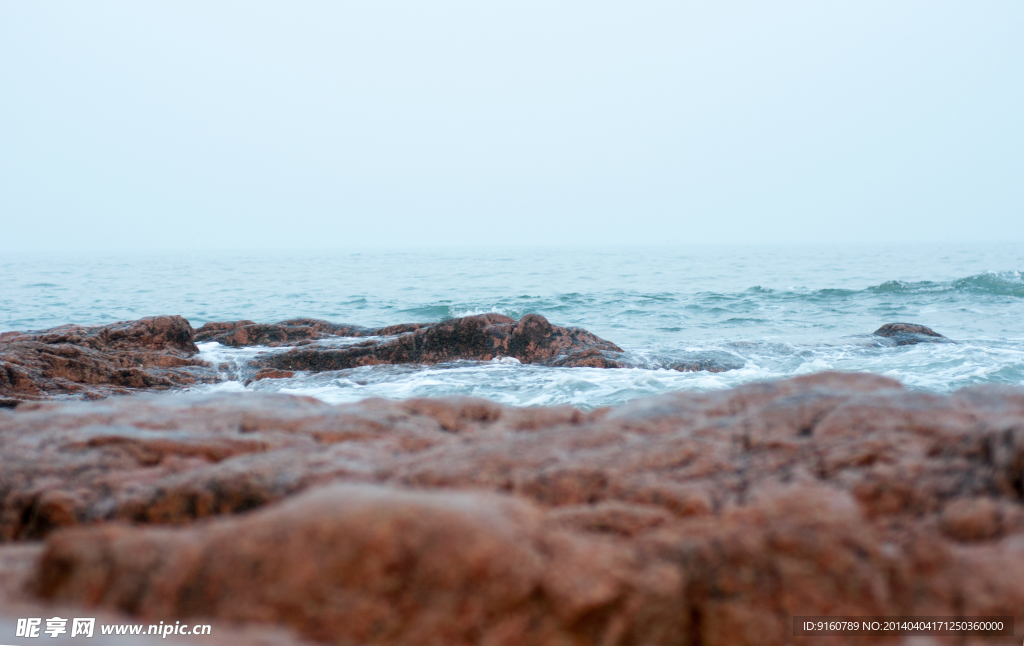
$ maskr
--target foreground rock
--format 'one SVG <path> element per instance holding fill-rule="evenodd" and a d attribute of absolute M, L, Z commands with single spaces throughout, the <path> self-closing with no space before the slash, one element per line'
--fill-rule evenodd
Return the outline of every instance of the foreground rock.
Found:
<path fill-rule="evenodd" d="M 9 332 L 0 334 L 0 405 L 12 406 L 20 401 L 68 396 L 83 398 L 98 398 L 139 389 L 164 389 L 192 384 L 204 374 L 205 363 L 193 357 L 198 350 L 192 340 L 193 330 L 187 321 L 179 316 L 160 316 L 96 327 L 69 325 L 38 332 Z"/>
<path fill-rule="evenodd" d="M 671 570 L 646 571 L 627 548 L 544 526 L 542 510 L 520 499 L 489 494 L 411 492 L 382 487 L 342 485 L 318 489 L 260 513 L 184 531 L 143 531 L 112 527 L 56 536 L 49 545 L 35 584 L 44 597 L 74 602 L 90 596 L 114 608 L 133 608 L 140 616 L 212 616 L 239 621 L 273 621 L 301 626 L 308 637 L 329 643 L 362 644 L 590 643 L 607 635 L 620 642 L 649 643 L 681 629 L 686 620 L 676 614 L 681 579 Z"/>
<path fill-rule="evenodd" d="M 476 399 L 368 401 L 340 407 L 288 396 L 142 397 L 62 404 L 27 404 L 0 415 L 0 535 L 12 549 L 45 538 L 44 554 L 28 575 L 24 601 L 82 605 L 154 620 L 202 617 L 241 622 L 267 621 L 293 628 L 310 640 L 338 644 L 790 644 L 792 615 L 1015 615 L 1019 627 L 1024 616 L 1024 390 L 982 385 L 944 396 L 913 392 L 877 375 L 823 374 L 705 394 L 676 393 L 585 414 L 570 408 L 515 409 Z M 807 643 L 860 644 L 866 637 L 832 637 Z M 983 643 L 1020 643 L 1018 637 Z"/>

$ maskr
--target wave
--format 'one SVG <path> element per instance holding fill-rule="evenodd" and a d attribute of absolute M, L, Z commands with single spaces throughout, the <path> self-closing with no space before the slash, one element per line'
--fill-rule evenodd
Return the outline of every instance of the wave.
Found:
<path fill-rule="evenodd" d="M 953 282 L 953 288 L 967 291 L 976 291 L 1000 295 L 1024 297 L 1024 275 L 1019 271 L 1007 271 L 1005 272 L 989 272 L 961 279 Z"/>
<path fill-rule="evenodd" d="M 725 292 L 713 291 L 683 292 L 616 290 L 537 295 L 519 293 L 502 297 L 467 300 L 441 300 L 414 307 L 394 307 L 388 318 L 369 322 L 384 325 L 402 321 L 436 321 L 488 313 L 498 313 L 517 319 L 528 313 L 540 313 L 559 325 L 581 326 L 604 336 L 628 343 L 656 333 L 669 333 L 698 329 L 736 329 L 751 330 L 777 324 L 782 326 L 772 334 L 783 333 L 794 326 L 823 324 L 828 319 L 846 319 L 862 314 L 864 305 L 884 310 L 870 310 L 872 318 L 893 319 L 916 315 L 901 308 L 942 303 L 945 312 L 950 298 L 987 301 L 1024 299 L 1024 271 L 990 271 L 947 281 L 912 281 L 892 280 L 862 288 L 768 288 L 758 285 L 741 290 Z M 965 307 L 988 307 L 979 302 L 970 305 L 964 302 Z M 800 320 L 788 320 L 795 315 Z"/>
<path fill-rule="evenodd" d="M 592 368 L 556 368 L 505 361 L 478 362 L 460 361 L 428 366 L 411 364 L 368 366 L 320 373 L 298 372 L 291 378 L 261 380 L 247 384 L 237 380 L 193 386 L 193 391 L 268 391 L 311 396 L 331 403 L 350 402 L 373 396 L 394 399 L 446 396 L 475 396 L 517 406 L 567 404 L 586 409 L 619 404 L 639 397 L 680 390 L 708 391 L 766 380 L 796 376 L 826 370 L 875 373 L 895 378 L 912 388 L 930 392 L 950 392 L 965 386 L 987 383 L 1018 385 L 1024 383 L 1024 346 L 1017 344 L 926 344 L 896 349 L 854 342 L 810 345 L 768 342 L 726 343 L 706 342 L 661 351 L 646 349 L 628 353 L 635 367 L 614 369 Z M 239 366 L 262 351 L 281 351 L 285 349 L 223 347 L 216 343 L 199 344 L 203 360 Z M 667 368 L 676 363 L 690 364 L 705 361 L 728 365 L 730 369 L 722 372 L 681 372 Z"/>
<path fill-rule="evenodd" d="M 945 282 L 924 281 L 908 282 L 895 280 L 885 282 L 880 285 L 869 288 L 865 291 L 876 293 L 900 293 L 915 294 L 919 293 L 964 292 L 1002 296 L 1024 297 L 1024 275 L 1019 271 L 991 271 Z"/>

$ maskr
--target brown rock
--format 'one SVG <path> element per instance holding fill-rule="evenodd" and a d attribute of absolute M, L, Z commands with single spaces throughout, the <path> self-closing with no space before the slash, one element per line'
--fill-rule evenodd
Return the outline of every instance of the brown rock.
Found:
<path fill-rule="evenodd" d="M 351 336 L 360 336 L 364 329 L 353 326 L 335 325 L 325 321 L 305 321 L 301 324 L 297 323 L 257 324 L 251 321 L 244 320 L 227 323 L 208 323 L 196 331 L 195 340 L 199 342 L 215 341 L 228 346 L 239 347 L 257 345 L 274 346 L 294 344 L 299 341 L 319 339 L 330 335 Z"/>
<path fill-rule="evenodd" d="M 554 326 L 541 314 L 527 314 L 517 321 L 507 316 L 491 313 L 452 319 L 430 324 L 403 324 L 381 328 L 362 328 L 311 318 L 295 318 L 271 324 L 258 324 L 250 320 L 210 322 L 196 332 L 196 342 L 213 341 L 235 347 L 258 345 L 273 347 L 293 345 L 306 347 L 256 361 L 257 371 L 278 370 L 284 372 L 305 371 L 322 372 L 386 363 L 435 363 L 460 360 L 486 360 L 507 356 L 528 363 L 541 363 L 561 368 L 664 368 L 686 372 L 707 371 L 717 373 L 740 368 L 743 363 L 727 353 L 703 354 L 661 361 L 638 363 L 626 355 L 621 348 L 584 330 Z M 334 337 L 384 337 L 342 347 L 309 346 L 312 342 Z"/>
<path fill-rule="evenodd" d="M 385 338 L 343 347 L 309 346 L 257 360 L 254 365 L 289 371 L 303 370 L 318 371 L 338 370 L 367 365 L 408 363 L 432 364 L 461 360 L 485 361 L 509 356 L 522 362 L 559 367 L 621 368 L 626 367 L 660 367 L 688 372 L 699 371 L 721 372 L 743 366 L 733 356 L 720 353 L 638 364 L 624 353 L 621 348 L 582 329 L 556 326 L 538 314 L 527 314 L 517 321 L 506 316 L 494 313 L 447 320 L 440 323 L 407 324 L 378 328 L 362 328 L 308 319 L 300 319 L 264 326 L 245 321 L 229 324 L 208 324 L 197 333 L 197 339 L 218 340 L 229 345 L 249 345 L 259 343 L 270 345 L 301 344 L 295 339 L 323 339 L 332 336 L 362 337 L 379 336 Z"/>
<path fill-rule="evenodd" d="M 197 379 L 211 378 L 204 362 L 192 357 L 198 351 L 192 340 L 193 329 L 181 316 L 160 316 L 96 327 L 64 326 L 45 331 L 5 333 L 0 340 L 0 394 L 8 407 L 15 402 L 64 396 L 91 399 L 142 389 L 163 389 L 195 383 Z"/>
<path fill-rule="evenodd" d="M 893 340 L 896 346 L 909 345 L 920 343 L 932 343 L 951 342 L 948 338 L 923 325 L 904 323 L 888 323 L 876 330 L 872 335 Z"/>
<path fill-rule="evenodd" d="M 213 322 L 203 325 L 195 334 L 195 341 L 202 342 L 215 341 L 227 346 L 239 347 L 257 345 L 275 346 L 295 344 L 300 341 L 326 338 L 331 336 L 352 337 L 381 336 L 397 335 L 433 325 L 429 323 L 396 325 L 379 328 L 368 328 L 352 325 L 332 323 L 318 319 L 298 318 L 271 324 L 260 324 L 247 320 L 231 322 Z"/>
<path fill-rule="evenodd" d="M 345 369 L 366 365 L 406 363 L 434 364 L 458 360 L 488 361 L 499 357 L 512 357 L 524 363 L 541 363 L 563 366 L 578 366 L 617 367 L 624 364 L 618 363 L 608 355 L 623 353 L 620 348 L 581 329 L 555 326 L 539 315 L 529 314 L 516 321 L 500 314 L 485 314 L 450 320 L 420 328 L 392 339 L 345 348 L 305 347 L 260 359 L 256 364 L 283 370 L 305 370 L 320 371 Z"/>
<path fill-rule="evenodd" d="M 565 407 L 520 410 L 472 398 L 396 401 L 372 400 L 339 407 L 282 395 L 111 398 L 102 402 L 27 404 L 0 413 L 0 539 L 14 541 L 48 537 L 45 562 L 30 576 L 46 599 L 69 604 L 97 604 L 141 617 L 207 617 L 288 625 L 317 641 L 334 643 L 655 644 L 788 644 L 792 615 L 1017 615 L 1024 604 L 1024 389 L 981 385 L 942 396 L 906 390 L 895 381 L 872 375 L 825 373 L 709 393 L 674 393 L 588 413 Z M 815 643 L 856 644 L 866 639 L 837 637 Z"/>
<path fill-rule="evenodd" d="M 254 381 L 258 381 L 264 379 L 272 379 L 289 378 L 294 377 L 295 372 L 289 371 L 283 371 L 271 368 L 264 368 L 255 374 L 252 379 Z"/>
<path fill-rule="evenodd" d="M 416 323 L 370 328 L 302 318 L 271 324 L 259 324 L 248 320 L 208 323 L 196 332 L 195 340 L 199 342 L 214 341 L 234 347 L 258 345 L 274 347 L 293 345 L 306 347 L 256 360 L 254 366 L 258 373 L 269 375 L 271 369 L 285 372 L 338 370 L 367 365 L 408 363 L 432 364 L 461 360 L 485 361 L 502 357 L 511 357 L 525 363 L 536 363 L 557 367 L 584 367 L 607 368 L 636 367 L 665 368 L 688 372 L 697 371 L 721 372 L 741 367 L 743 363 L 727 353 L 715 353 L 681 357 L 670 360 L 637 362 L 626 355 L 621 348 L 582 329 L 554 326 L 541 315 L 528 314 L 517 321 L 506 316 L 494 313 L 447 320 L 439 323 Z M 332 337 L 384 337 L 340 347 L 309 344 Z"/>
<path fill-rule="evenodd" d="M 942 512 L 940 520 L 940 527 L 945 535 L 955 540 L 964 542 L 988 540 L 998 537 L 1002 532 L 1003 517 L 1001 506 L 997 501 L 986 498 L 967 498 L 952 501 Z"/>
<path fill-rule="evenodd" d="M 630 637 L 642 641 L 652 633 L 652 626 L 639 624 L 639 617 L 683 624 L 669 612 L 681 592 L 678 576 L 651 583 L 638 576 L 643 570 L 627 548 L 541 529 L 542 512 L 526 502 L 489 494 L 407 492 L 383 487 L 342 485 L 316 490 L 263 512 L 186 531 L 136 530 L 116 526 L 56 535 L 49 543 L 34 583 L 42 597 L 60 602 L 82 602 L 133 613 L 141 618 L 210 616 L 237 621 L 269 621 L 292 625 L 314 640 L 338 644 L 457 644 L 593 643 Z"/>

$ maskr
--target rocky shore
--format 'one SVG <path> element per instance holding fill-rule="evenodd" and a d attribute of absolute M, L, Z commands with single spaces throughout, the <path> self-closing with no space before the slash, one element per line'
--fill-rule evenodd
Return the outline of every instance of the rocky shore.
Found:
<path fill-rule="evenodd" d="M 160 316 L 96 327 L 68 325 L 49 330 L 32 332 L 7 332 L 0 334 L 0 407 L 16 405 L 20 401 L 67 397 L 94 399 L 141 390 L 165 389 L 190 385 L 203 378 L 211 378 L 206 364 L 194 357 L 199 351 L 193 341 L 194 330 L 181 316 Z"/>
<path fill-rule="evenodd" d="M 144 623 L 200 619 L 217 624 L 225 644 L 240 631 L 275 627 L 276 643 L 383 644 L 731 645 L 792 643 L 792 615 L 1015 615 L 1020 635 L 1024 591 L 1024 389 L 983 385 L 940 396 L 911 391 L 882 376 L 824 373 L 711 393 L 674 393 L 588 413 L 571 408 L 512 408 L 477 399 L 370 400 L 336 407 L 308 398 L 261 394 L 114 397 L 94 402 L 26 402 L 0 415 L 0 605 L 48 618 L 55 607 Z M 851 644 L 872 641 L 863 637 L 798 638 L 804 643 Z M 1019 644 L 1019 637 L 958 642 Z M 952 642 L 918 638 L 915 644 Z"/>
<path fill-rule="evenodd" d="M 323 372 L 375 365 L 421 364 L 502 359 L 554 367 L 591 367 L 598 368 L 657 367 L 689 372 L 721 372 L 743 366 L 726 353 L 699 354 L 657 362 L 637 362 L 618 346 L 583 329 L 554 325 L 541 315 L 527 314 L 517 321 L 501 314 L 484 314 L 431 323 L 416 323 L 370 328 L 311 319 L 292 319 L 268 325 L 245 320 L 207 323 L 197 331 L 181 316 L 160 316 L 96 327 L 69 325 L 42 331 L 0 333 L 0 408 L 17 406 L 19 402 L 55 399 L 95 399 L 147 390 L 164 390 L 223 380 L 228 366 L 215 366 L 198 358 L 197 342 L 215 342 L 232 347 L 263 346 L 280 350 L 252 358 L 233 378 L 249 382 L 260 379 L 292 377 L 296 371 Z M 951 342 L 946 337 L 918 324 L 890 323 L 875 331 L 872 338 L 883 344 L 899 346 L 927 342 Z"/>
<path fill-rule="evenodd" d="M 621 348 L 582 329 L 554 326 L 543 317 L 532 313 L 517 321 L 501 315 L 487 314 L 433 323 L 418 323 L 369 328 L 309 319 L 295 319 L 273 324 L 259 324 L 248 321 L 208 323 L 197 331 L 181 316 L 160 316 L 96 327 L 69 325 L 42 331 L 0 333 L 0 407 L 13 407 L 20 402 L 60 398 L 93 399 L 143 390 L 163 390 L 222 380 L 221 367 L 199 360 L 197 343 L 214 341 L 229 346 L 298 346 L 291 351 L 255 358 L 237 377 L 248 380 L 291 376 L 295 370 L 326 371 L 369 365 L 408 363 L 431 364 L 461 360 L 486 361 L 504 356 L 526 363 L 568 367 L 625 367 Z M 342 347 L 315 344 L 319 340 L 363 338 L 367 340 Z"/>
<path fill-rule="evenodd" d="M 381 364 L 507 359 L 555 367 L 624 367 L 632 365 L 623 349 L 582 329 L 555 326 L 538 314 L 514 319 L 488 314 L 440 322 L 366 328 L 301 318 L 268 325 L 246 321 L 210 323 L 195 331 L 182 317 L 156 317 L 98 327 L 73 326 L 0 335 L 0 615 L 0 641 L 10 641 L 13 617 L 97 616 L 110 623 L 200 622 L 217 626 L 205 644 L 592 645 L 854 644 L 873 641 L 863 637 L 793 638 L 793 615 L 1015 616 L 1019 633 L 1024 615 L 1024 389 L 980 385 L 947 396 L 915 392 L 881 376 L 828 373 L 710 393 L 675 393 L 587 412 L 568 407 L 514 408 L 474 398 L 379 400 L 334 406 L 310 398 L 268 394 L 143 394 L 223 379 L 223 367 L 201 361 L 196 343 L 277 348 L 251 358 L 240 376 L 257 379 Z M 883 346 L 953 342 L 924 326 L 893 322 L 868 337 Z M 698 358 L 675 369 L 725 369 L 713 359 Z M 1017 637 L 957 643 L 1020 643 Z M 915 644 L 954 642 L 919 637 Z M 180 636 L 164 643 L 199 643 Z"/>

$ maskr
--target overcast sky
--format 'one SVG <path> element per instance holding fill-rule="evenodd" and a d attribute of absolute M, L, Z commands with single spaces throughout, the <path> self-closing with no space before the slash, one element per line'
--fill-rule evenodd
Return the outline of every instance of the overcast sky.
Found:
<path fill-rule="evenodd" d="M 0 250 L 340 248 L 562 244 L 582 245 L 975 240 L 1024 242 L 1024 1 L 987 1 L 582 2 L 223 2 L 45 2 L 0 0 Z"/>

